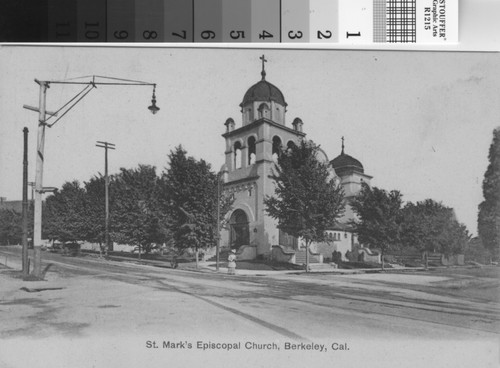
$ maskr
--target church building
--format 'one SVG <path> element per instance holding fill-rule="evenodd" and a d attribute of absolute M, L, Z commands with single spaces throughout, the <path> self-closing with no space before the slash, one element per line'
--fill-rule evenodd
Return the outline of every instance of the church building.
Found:
<path fill-rule="evenodd" d="M 276 221 L 265 212 L 264 197 L 274 195 L 275 185 L 271 175 L 280 149 L 296 144 L 307 135 L 303 131 L 303 121 L 299 118 L 294 118 L 290 126 L 286 124 L 287 103 L 281 90 L 266 79 L 265 63 L 267 60 L 262 56 L 261 80 L 247 90 L 240 105 L 242 114 L 241 123 L 237 125 L 231 117 L 225 121 L 225 163 L 222 167 L 225 193 L 235 196 L 232 211 L 228 215 L 228 224 L 221 234 L 221 246 L 237 250 L 238 260 L 262 258 L 270 258 L 300 264 L 304 252 L 301 248 L 301 241 L 278 229 Z M 360 191 L 362 181 L 369 183 L 371 177 L 365 174 L 361 162 L 344 153 L 344 142 L 342 137 L 342 153 L 330 162 L 332 170 L 343 187 L 347 202 Z M 343 254 L 358 242 L 347 223 L 355 215 L 347 203 L 345 213 L 336 226 L 328 231 L 329 241 L 323 244 L 314 244 L 311 248 L 316 260 L 320 262 L 325 258 L 330 258 L 333 251 L 339 251 Z M 328 160 L 327 155 L 323 153 L 322 160 Z"/>

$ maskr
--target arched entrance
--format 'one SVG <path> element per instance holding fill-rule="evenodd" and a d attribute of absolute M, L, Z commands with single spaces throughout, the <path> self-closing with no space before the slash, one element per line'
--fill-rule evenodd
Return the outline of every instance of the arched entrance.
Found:
<path fill-rule="evenodd" d="M 229 221 L 230 227 L 230 245 L 231 249 L 236 249 L 243 245 L 249 245 L 249 223 L 248 218 L 245 212 L 240 209 L 236 209 L 232 214 Z"/>

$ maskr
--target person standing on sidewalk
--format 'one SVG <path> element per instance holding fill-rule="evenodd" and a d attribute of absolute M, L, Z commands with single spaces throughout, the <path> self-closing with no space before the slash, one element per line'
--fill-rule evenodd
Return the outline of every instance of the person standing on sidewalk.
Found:
<path fill-rule="evenodd" d="M 234 249 L 230 251 L 228 258 L 228 274 L 233 275 L 235 274 L 236 262 L 236 253 Z"/>

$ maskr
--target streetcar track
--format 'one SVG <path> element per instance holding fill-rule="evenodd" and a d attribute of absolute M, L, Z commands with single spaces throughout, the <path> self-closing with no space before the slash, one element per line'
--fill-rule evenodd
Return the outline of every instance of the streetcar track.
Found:
<path fill-rule="evenodd" d="M 394 308 L 402 313 L 409 308 L 425 312 L 441 313 L 459 316 L 474 317 L 473 321 L 490 322 L 498 322 L 498 312 L 491 310 L 478 310 L 471 306 L 461 305 L 462 310 L 442 306 L 443 302 L 439 301 L 419 300 L 418 304 L 407 298 L 388 293 L 394 300 L 388 301 L 381 298 L 358 295 L 352 295 L 353 290 L 343 286 L 336 286 L 344 290 L 349 289 L 350 294 L 334 291 L 332 286 L 323 284 L 318 286 L 296 280 L 292 282 L 307 286 L 300 289 L 301 293 L 297 295 L 298 288 L 289 285 L 285 285 L 285 281 L 273 279 L 274 284 L 268 279 L 258 278 L 258 283 L 253 276 L 246 278 L 245 283 L 260 288 L 274 288 L 273 293 L 254 290 L 253 295 L 268 298 L 276 298 L 276 291 L 286 294 L 288 298 L 297 302 L 329 309 L 335 308 L 345 312 L 342 307 L 329 304 L 319 301 L 301 300 L 296 296 L 322 296 L 334 300 L 351 301 L 359 303 L 372 303 L 389 308 Z M 226 311 L 246 319 L 287 337 L 302 340 L 306 340 L 293 332 L 236 309 L 209 299 L 204 296 L 189 292 L 178 286 L 172 285 L 176 283 L 184 285 L 186 289 L 193 287 L 189 284 L 190 280 L 183 280 L 187 277 L 193 279 L 193 272 L 178 270 L 174 271 L 165 269 L 159 270 L 153 267 L 139 265 L 155 275 L 146 276 L 137 269 L 138 265 L 134 264 L 108 264 L 113 268 L 125 270 L 122 272 L 103 270 L 97 266 L 103 266 L 102 262 L 95 260 L 77 260 L 87 265 L 77 265 L 51 260 L 45 262 L 53 263 L 62 268 L 88 272 L 88 276 L 99 277 L 106 277 L 118 281 L 132 283 L 148 283 L 155 282 L 161 286 L 150 285 L 150 287 L 156 287 L 162 290 L 168 289 L 191 296 Z M 381 311 L 369 311 L 351 304 L 350 311 L 366 316 L 372 314 L 387 317 L 455 328 L 467 331 L 473 331 L 498 334 L 498 332 L 475 327 L 464 327 L 455 324 L 431 320 L 425 316 L 415 317 L 408 315 L 397 315 Z M 236 280 L 221 274 L 204 274 L 203 277 L 215 280 L 226 279 Z M 227 287 L 215 285 L 210 286 L 228 292 Z M 0 252 L 15 256 L 19 256 L 9 252 Z M 362 293 L 362 289 L 357 288 L 357 293 Z M 325 293 L 325 288 L 329 289 L 330 293 Z M 165 280 L 170 275 L 173 279 Z M 428 294 L 428 291 L 417 290 Z M 238 276 L 237 280 L 244 280 Z M 170 271 L 167 276 L 166 271 Z M 95 274 L 97 270 L 99 274 Z"/>
<path fill-rule="evenodd" d="M 435 325 L 457 328 L 468 331 L 474 331 L 498 334 L 499 332 L 473 327 L 464 327 L 453 324 L 436 321 L 417 317 L 412 317 L 408 315 L 397 315 L 380 311 L 371 311 L 368 313 L 365 309 L 353 307 L 351 306 L 349 311 L 356 311 L 359 315 L 364 316 L 371 314 L 394 318 L 399 318 L 405 320 L 409 320 L 432 324 Z M 381 299 L 377 299 L 367 300 L 366 298 L 356 297 L 347 294 L 339 293 L 335 293 L 339 298 L 336 299 L 349 300 L 363 303 L 374 303 L 388 307 L 395 308 L 410 308 L 427 312 L 432 312 L 450 314 L 461 316 L 474 317 L 477 319 L 482 317 L 476 314 L 470 313 L 451 312 L 447 311 L 418 307 L 414 305 L 404 305 L 388 302 Z M 317 306 L 330 309 L 335 308 L 343 312 L 345 312 L 342 306 L 334 306 L 329 304 L 307 300 L 298 299 L 291 296 L 290 299 L 296 302 Z M 268 298 L 274 298 L 277 296 L 270 293 L 266 293 L 256 291 L 252 293 Z M 298 289 L 284 286 L 276 286 L 281 289 L 288 291 L 295 291 Z M 303 296 L 312 295 L 319 296 L 308 289 L 308 293 L 302 293 Z M 488 316 L 482 316 L 488 318 L 489 322 L 491 323 L 492 318 Z M 498 323 L 498 318 L 493 320 Z M 400 310 L 402 314 L 405 311 Z M 223 287 L 219 287 L 220 289 L 224 289 Z"/>
<path fill-rule="evenodd" d="M 291 331 L 276 325 L 263 320 L 252 315 L 231 307 L 222 304 L 208 299 L 204 297 L 189 292 L 181 289 L 172 285 L 167 284 L 166 286 L 164 282 L 157 281 L 157 282 L 174 290 L 180 293 L 188 295 L 192 297 L 203 301 L 211 305 L 246 319 L 289 338 L 306 342 L 310 342 L 307 339 Z"/>

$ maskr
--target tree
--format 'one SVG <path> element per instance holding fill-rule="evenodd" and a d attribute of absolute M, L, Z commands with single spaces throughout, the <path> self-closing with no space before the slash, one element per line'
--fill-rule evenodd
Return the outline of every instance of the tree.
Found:
<path fill-rule="evenodd" d="M 402 216 L 402 196 L 400 192 L 395 190 L 388 192 L 385 190 L 375 187 L 371 188 L 366 183 L 362 183 L 362 188 L 359 194 L 351 201 L 351 206 L 356 213 L 359 219 L 352 222 L 356 233 L 360 242 L 369 245 L 370 248 L 375 247 L 381 250 L 382 269 L 384 269 L 384 256 L 389 250 L 393 250 L 399 247 L 400 243 Z"/>
<path fill-rule="evenodd" d="M 20 213 L 15 211 L 11 209 L 0 209 L 0 244 L 18 244 L 21 242 L 22 234 L 22 217 Z"/>
<path fill-rule="evenodd" d="M 0 245 L 8 244 L 18 244 L 22 242 L 22 213 L 18 212 L 13 209 L 7 209 L 3 208 L 5 209 L 0 209 Z M 28 233 L 28 238 L 33 237 L 33 215 L 34 209 L 32 201 L 28 206 L 28 210 L 27 217 L 28 221 L 27 225 Z"/>
<path fill-rule="evenodd" d="M 345 207 L 343 189 L 334 179 L 327 162 L 321 162 L 316 158 L 320 148 L 311 141 L 302 140 L 299 145 L 280 152 L 272 177 L 276 185 L 275 196 L 270 196 L 265 199 L 266 211 L 270 216 L 278 221 L 278 228 L 293 236 L 304 238 L 306 245 L 306 271 L 309 271 L 308 257 L 309 247 L 312 242 L 324 241 L 326 237 L 326 230 L 333 225 L 343 212 Z"/>
<path fill-rule="evenodd" d="M 111 227 L 110 238 L 115 241 L 132 245 L 137 246 L 139 251 L 139 259 L 142 252 L 149 253 L 154 245 L 164 241 L 164 237 L 160 229 L 160 217 L 158 204 L 159 192 L 159 179 L 156 173 L 155 167 L 147 165 L 139 165 L 138 169 L 129 169 L 121 168 L 119 173 L 113 177 L 110 186 L 111 192 L 110 194 L 112 206 L 110 216 Z"/>
<path fill-rule="evenodd" d="M 464 225 L 460 224 L 456 219 L 453 209 L 445 206 L 431 199 L 428 199 L 417 203 L 408 202 L 403 210 L 403 218 L 401 239 L 404 246 L 413 247 L 422 252 L 425 262 L 425 268 L 428 269 L 428 252 L 440 252 L 446 255 L 462 253 L 469 240 L 469 235 Z"/>
<path fill-rule="evenodd" d="M 219 178 L 211 169 L 210 165 L 203 160 L 197 160 L 191 156 L 187 156 L 187 152 L 179 145 L 175 150 L 169 153 L 169 169 L 162 175 L 163 195 L 163 206 L 169 215 L 164 219 L 168 223 L 165 227 L 169 228 L 173 237 L 175 246 L 179 251 L 187 249 L 194 249 L 196 253 L 196 261 L 198 266 L 198 255 L 200 249 L 204 249 L 215 243 L 216 235 L 214 230 L 217 226 L 217 204 L 221 207 L 219 220 L 221 220 L 231 207 L 232 200 L 223 194 L 217 199 L 217 187 Z"/>
<path fill-rule="evenodd" d="M 83 209 L 85 221 L 83 225 L 84 240 L 94 243 L 99 243 L 102 250 L 102 246 L 105 242 L 105 180 L 103 176 L 94 176 L 89 181 L 84 183 L 85 193 L 85 205 Z"/>
<path fill-rule="evenodd" d="M 443 233 L 446 236 L 443 236 L 441 244 L 441 252 L 446 256 L 454 254 L 463 254 L 467 246 L 471 239 L 471 235 L 464 224 L 459 223 L 453 212 L 453 216 L 447 224 L 446 229 Z"/>
<path fill-rule="evenodd" d="M 484 247 L 490 251 L 492 257 L 497 257 L 500 246 L 500 126 L 493 131 L 493 141 L 490 147 L 488 156 L 489 160 L 489 164 L 485 173 L 483 183 L 483 191 L 484 201 L 479 205 L 478 222 L 478 233 Z"/>
<path fill-rule="evenodd" d="M 465 261 L 471 261 L 478 262 L 484 264 L 488 262 L 491 258 L 491 253 L 483 246 L 480 238 L 478 236 L 471 238 L 465 248 L 464 253 L 465 257 Z"/>
<path fill-rule="evenodd" d="M 85 237 L 84 226 L 85 218 L 83 214 L 83 210 L 85 205 L 85 191 L 80 185 L 78 181 L 67 182 L 62 186 L 61 190 L 48 197 L 46 201 L 44 210 L 45 224 L 44 234 L 50 239 L 57 239 L 63 242 L 81 240 Z"/>

